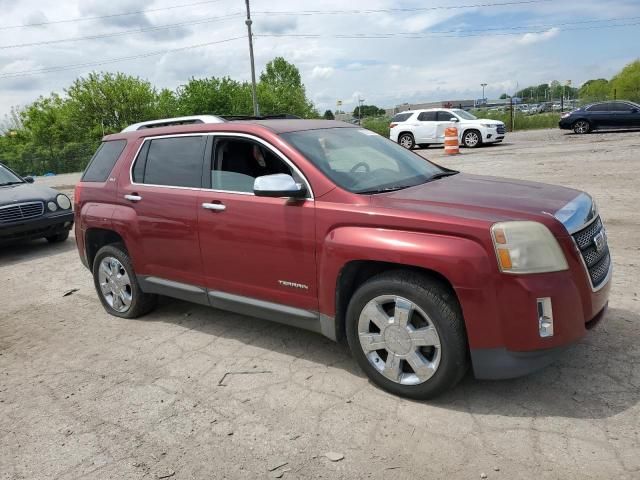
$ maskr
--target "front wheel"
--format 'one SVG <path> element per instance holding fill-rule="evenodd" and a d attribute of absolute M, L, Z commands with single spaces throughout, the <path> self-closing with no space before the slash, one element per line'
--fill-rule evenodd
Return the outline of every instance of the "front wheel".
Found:
<path fill-rule="evenodd" d="M 378 275 L 361 286 L 352 297 L 347 310 L 347 337 L 351 351 L 360 366 L 373 382 L 384 389 L 398 395 L 418 399 L 432 398 L 448 390 L 457 384 L 467 370 L 468 364 L 467 344 L 463 318 L 455 296 L 440 283 L 413 272 L 396 271 Z"/>
<path fill-rule="evenodd" d="M 474 148 L 479 146 L 482 142 L 482 138 L 480 132 L 476 130 L 469 130 L 464 133 L 463 138 L 463 143 L 465 147 L 470 148 Z"/>
<path fill-rule="evenodd" d="M 591 126 L 589 122 L 585 120 L 579 120 L 574 123 L 573 128 L 574 132 L 577 134 L 586 134 L 590 132 L 591 128 Z"/>
<path fill-rule="evenodd" d="M 94 284 L 102 305 L 109 314 L 124 318 L 136 318 L 149 312 L 155 307 L 157 299 L 155 295 L 144 293 L 140 287 L 127 252 L 123 245 L 119 244 L 103 246 L 97 253 L 93 265 Z"/>
<path fill-rule="evenodd" d="M 398 143 L 405 148 L 406 148 L 410 150 L 414 148 L 415 146 L 415 140 L 412 134 L 410 133 L 404 133 L 400 135 L 398 139 Z"/>

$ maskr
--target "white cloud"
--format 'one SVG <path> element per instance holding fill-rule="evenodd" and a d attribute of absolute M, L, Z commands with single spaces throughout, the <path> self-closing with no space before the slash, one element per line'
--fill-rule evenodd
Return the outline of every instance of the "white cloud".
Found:
<path fill-rule="evenodd" d="M 311 78 L 318 79 L 327 79 L 334 75 L 334 68 L 329 66 L 324 67 L 320 66 L 315 66 L 312 71 Z"/>
<path fill-rule="evenodd" d="M 560 28 L 554 27 L 546 31 L 537 33 L 527 33 L 518 39 L 518 43 L 525 45 L 529 45 L 541 42 L 546 41 L 555 37 L 560 33 Z"/>

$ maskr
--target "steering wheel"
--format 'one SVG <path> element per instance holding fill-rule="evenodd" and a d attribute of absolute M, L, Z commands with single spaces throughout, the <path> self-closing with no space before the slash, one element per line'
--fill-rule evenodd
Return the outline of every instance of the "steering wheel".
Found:
<path fill-rule="evenodd" d="M 359 162 L 350 169 L 350 173 L 354 173 L 357 169 L 361 167 L 365 167 L 365 173 L 369 173 L 371 171 L 370 167 L 367 163 L 363 162 Z"/>

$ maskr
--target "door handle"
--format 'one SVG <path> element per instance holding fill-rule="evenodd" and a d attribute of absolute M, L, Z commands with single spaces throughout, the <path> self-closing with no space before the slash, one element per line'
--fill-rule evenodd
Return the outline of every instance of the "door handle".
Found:
<path fill-rule="evenodd" d="M 124 197 L 125 199 L 133 202 L 137 202 L 143 199 L 142 198 L 142 197 L 136 194 L 128 194 L 124 195 Z"/>
<path fill-rule="evenodd" d="M 209 210 L 218 211 L 222 211 L 226 210 L 226 206 L 224 204 L 218 203 L 202 203 L 202 208 Z"/>

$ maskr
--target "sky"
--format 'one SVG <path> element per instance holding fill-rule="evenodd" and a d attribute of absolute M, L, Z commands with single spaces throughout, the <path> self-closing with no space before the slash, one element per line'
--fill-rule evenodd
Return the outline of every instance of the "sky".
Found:
<path fill-rule="evenodd" d="M 609 78 L 640 55 L 640 0 L 540 0 L 527 2 L 503 0 L 350 0 L 251 0 L 256 70 L 258 74 L 269 60 L 281 55 L 300 69 L 309 97 L 320 111 L 335 109 L 337 100 L 343 101 L 342 109 L 351 111 L 360 97 L 365 103 L 388 107 L 404 103 L 482 98 L 481 83 L 487 83 L 486 96 L 491 99 L 531 84 L 571 80 L 574 87 L 591 78 Z M 143 2 L 136 0 L 59 0 L 50 3 L 37 0 L 0 0 L 0 119 L 15 105 L 26 105 L 41 96 L 63 91 L 77 77 L 93 71 L 119 71 L 149 80 L 157 87 L 175 89 L 192 77 L 227 76 L 240 80 L 250 80 L 250 70 L 244 0 L 159 0 Z"/>

